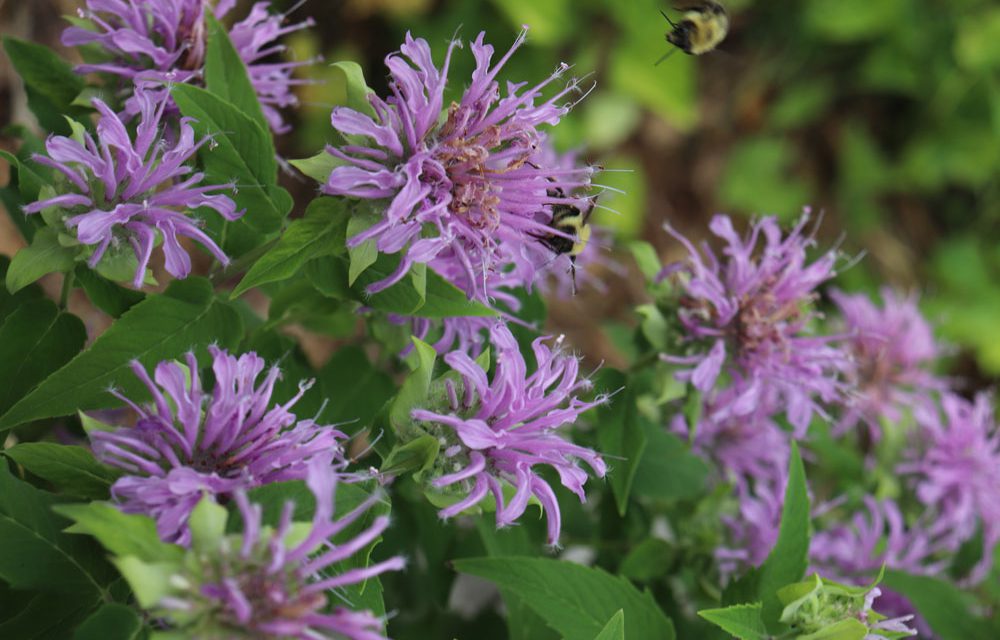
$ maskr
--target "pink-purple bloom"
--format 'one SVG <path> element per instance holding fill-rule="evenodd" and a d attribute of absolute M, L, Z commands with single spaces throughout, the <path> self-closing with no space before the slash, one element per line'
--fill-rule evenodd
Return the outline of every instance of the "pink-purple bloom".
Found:
<path fill-rule="evenodd" d="M 716 550 L 722 573 L 728 576 L 741 568 L 758 565 L 766 559 L 777 539 L 786 484 L 790 444 L 789 437 L 762 406 L 748 414 L 735 415 L 729 410 L 739 389 L 725 389 L 704 403 L 701 419 L 695 427 L 692 451 L 713 462 L 721 481 L 732 484 L 738 504 L 738 515 L 722 517 L 728 531 L 728 541 Z M 687 438 L 690 432 L 684 416 L 679 414 L 672 421 L 671 430 L 680 437 Z"/>
<path fill-rule="evenodd" d="M 82 140 L 52 135 L 46 141 L 47 155 L 34 155 L 34 161 L 58 171 L 66 180 L 67 192 L 29 204 L 24 210 L 31 215 L 53 206 L 64 211 L 64 225 L 74 233 L 79 242 L 93 248 L 88 263 L 93 269 L 109 251 L 112 255 L 128 246 L 138 262 L 132 285 L 141 287 L 158 235 L 162 239 L 166 270 L 175 277 L 184 278 L 191 272 L 191 259 L 180 242 L 180 237 L 187 237 L 201 244 L 223 264 L 228 264 L 228 258 L 219 246 L 202 229 L 202 221 L 189 213 L 200 207 L 212 209 L 227 220 L 235 220 L 242 215 L 231 198 L 218 191 L 231 189 L 232 185 L 201 185 L 205 174 L 193 171 L 187 162 L 208 139 L 196 141 L 190 118 L 181 118 L 174 142 L 167 142 L 160 128 L 165 103 L 138 89 L 135 96 L 139 104 L 140 117 L 134 136 L 129 133 L 120 117 L 98 98 L 92 102 L 100 115 L 96 139 L 88 132 L 82 133 Z"/>
<path fill-rule="evenodd" d="M 552 350 L 541 337 L 532 344 L 538 369 L 529 376 L 524 357 L 508 327 L 497 323 L 490 332 L 496 363 L 493 379 L 488 379 L 487 372 L 464 352 L 456 351 L 445 356 L 446 363 L 462 377 L 460 385 L 446 379 L 448 406 L 445 410 L 415 409 L 411 415 L 423 429 L 440 439 L 443 445 L 432 487 L 462 498 L 439 512 L 442 518 L 453 517 L 485 500 L 491 493 L 496 505 L 496 522 L 498 527 L 510 526 L 523 514 L 533 496 L 539 501 L 547 517 L 549 544 L 557 544 L 561 526 L 560 513 L 554 490 L 533 468 L 547 465 L 557 472 L 562 485 L 585 501 L 584 485 L 589 475 L 577 462 L 584 461 L 597 477 L 603 477 L 607 470 L 604 460 L 594 451 L 572 443 L 561 432 L 574 423 L 581 414 L 608 399 L 600 396 L 592 401 L 581 400 L 578 395 L 591 387 L 589 380 L 579 378 L 579 360 L 561 352 L 561 339 Z M 514 486 L 514 495 L 506 498 L 504 485 Z"/>
<path fill-rule="evenodd" d="M 725 243 L 721 258 L 705 243 L 700 252 L 691 242 L 667 225 L 667 230 L 690 252 L 687 261 L 667 266 L 660 278 L 674 276 L 682 289 L 678 314 L 684 333 L 685 353 L 663 355 L 664 360 L 683 366 L 677 376 L 704 393 L 716 388 L 723 376 L 742 392 L 733 399 L 732 411 L 745 415 L 761 404 L 781 404 L 799 436 L 804 434 L 814 412 L 823 412 L 820 403 L 830 403 L 844 395 L 841 375 L 850 365 L 849 357 L 836 343 L 836 337 L 815 334 L 810 327 L 817 314 L 811 310 L 819 285 L 833 277 L 837 254 L 831 249 L 810 263 L 807 253 L 816 240 L 804 231 L 810 217 L 805 214 L 791 231 L 783 235 L 776 218 L 767 216 L 754 222 L 745 238 L 736 233 L 729 216 L 716 215 L 708 228 Z"/>
<path fill-rule="evenodd" d="M 907 476 L 917 498 L 926 510 L 929 521 L 927 533 L 940 539 L 945 548 L 954 552 L 981 529 L 983 536 L 983 557 L 970 576 L 970 581 L 977 582 L 984 579 L 993 563 L 993 549 L 1000 540 L 1000 432 L 997 428 L 991 395 L 982 392 L 971 402 L 952 393 L 944 393 L 940 400 L 940 410 L 925 408 L 917 412 L 919 428 L 911 450 L 896 470 Z"/>
<path fill-rule="evenodd" d="M 90 21 L 95 30 L 73 25 L 65 30 L 61 41 L 67 46 L 98 45 L 111 57 L 107 61 L 81 65 L 76 68 L 81 73 L 99 72 L 112 74 L 133 83 L 154 82 L 165 87 L 171 83 L 199 83 L 203 81 L 208 31 L 205 14 L 212 4 L 205 0 L 86 0 L 87 9 L 79 12 L 81 17 Z M 299 82 L 292 77 L 293 68 L 312 62 L 271 61 L 285 51 L 285 47 L 275 42 L 284 35 L 313 25 L 312 19 L 287 26 L 286 16 L 268 13 L 269 2 L 255 3 L 248 16 L 229 29 L 229 36 L 236 51 L 246 65 L 249 77 L 271 128 L 279 134 L 290 129 L 278 110 L 298 103 L 290 88 Z M 221 19 L 234 8 L 236 0 L 220 0 L 214 7 L 214 18 Z M 131 116 L 142 108 L 135 99 L 129 99 L 126 109 Z M 160 99 L 169 101 L 169 97 L 163 89 Z"/>
<path fill-rule="evenodd" d="M 551 234 L 552 205 L 590 206 L 588 198 L 574 194 L 587 187 L 592 170 L 588 167 L 564 169 L 545 166 L 539 150 L 543 137 L 537 127 L 557 124 L 570 107 L 559 102 L 578 87 L 574 80 L 545 100 L 542 92 L 566 71 L 565 64 L 537 85 L 508 82 L 503 95 L 496 76 L 525 39 L 523 31 L 508 52 L 493 64 L 493 46 L 485 44 L 483 32 L 470 45 L 477 66 L 460 100 L 445 108 L 444 96 L 451 56 L 461 42 L 451 42 L 441 70 L 434 65 L 427 41 L 407 36 L 399 51 L 386 57 L 391 95 L 384 99 L 369 95 L 373 116 L 344 106 L 332 110 L 331 125 L 350 142 L 327 150 L 342 163 L 332 171 L 323 192 L 371 201 L 379 216 L 372 226 L 348 239 L 351 248 L 373 239 L 379 252 L 401 255 L 396 272 L 369 287 L 370 292 L 380 291 L 401 279 L 415 263 L 429 264 L 436 270 L 456 273 L 448 279 L 478 300 L 487 301 L 490 279 L 513 260 L 530 267 L 524 244 L 540 244 L 539 238 Z"/>
<path fill-rule="evenodd" d="M 191 538 L 186 522 L 203 494 L 228 496 L 239 490 L 279 481 L 304 478 L 310 462 L 321 459 L 328 465 L 345 466 L 342 443 L 346 435 L 331 427 L 318 425 L 312 420 L 299 420 L 289 411 L 310 385 L 300 384 L 300 393 L 285 403 L 271 406 L 271 396 L 281 371 L 272 366 L 261 382 L 257 381 L 266 364 L 254 352 L 235 357 L 214 346 L 210 348 L 215 385 L 210 395 L 203 389 L 194 354 L 186 355 L 186 369 L 176 362 L 159 362 L 151 379 L 142 365 L 135 361 L 131 368 L 153 396 L 153 404 L 142 406 L 114 391 L 139 416 L 134 426 L 110 431 L 93 431 L 90 435 L 96 458 L 125 472 L 112 487 L 112 494 L 124 512 L 145 514 L 155 518 L 162 539 L 187 545 Z"/>
<path fill-rule="evenodd" d="M 338 591 L 373 578 L 385 572 L 402 570 L 406 564 L 400 556 L 366 566 L 342 570 L 343 565 L 373 544 L 389 525 L 388 516 L 373 517 L 370 525 L 351 539 L 336 543 L 333 539 L 366 515 L 381 495 L 376 494 L 339 518 L 334 517 L 334 496 L 338 477 L 322 460 L 309 463 L 306 481 L 316 500 L 316 508 L 309 532 L 296 531 L 292 521 L 295 504 L 286 502 L 277 527 L 263 526 L 261 505 L 251 503 L 242 489 L 233 494 L 243 521 L 242 536 L 233 544 L 218 543 L 218 549 L 198 554 L 202 564 L 198 575 L 183 579 L 192 586 L 187 593 L 174 593 L 160 602 L 169 622 L 174 612 L 187 619 L 194 618 L 201 628 L 217 629 L 220 638 L 274 638 L 358 640 L 384 640 L 384 622 L 369 611 L 356 611 L 341 603 Z"/>
<path fill-rule="evenodd" d="M 839 291 L 832 292 L 831 296 L 842 316 L 846 347 L 853 357 L 849 375 L 852 391 L 846 402 L 846 409 L 834 432 L 842 434 L 860 425 L 866 427 L 871 442 L 878 442 L 881 437 L 883 420 L 893 423 L 899 422 L 907 408 L 928 403 L 932 394 L 945 389 L 946 383 L 931 372 L 930 368 L 942 353 L 941 347 L 935 342 L 932 329 L 920 313 L 914 297 L 902 297 L 886 287 L 881 293 L 883 305 L 879 307 L 863 294 L 850 295 Z"/>

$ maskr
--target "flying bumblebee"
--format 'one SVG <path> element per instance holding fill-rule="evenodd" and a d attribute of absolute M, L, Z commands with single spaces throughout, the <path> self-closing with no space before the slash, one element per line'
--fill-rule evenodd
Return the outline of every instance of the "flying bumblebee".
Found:
<path fill-rule="evenodd" d="M 715 49 L 726 36 L 729 28 L 729 19 L 725 9 L 721 4 L 710 0 L 704 0 L 685 9 L 682 19 L 675 23 L 662 10 L 661 13 L 672 28 L 665 36 L 667 42 L 675 47 L 662 56 L 655 64 L 658 65 L 678 49 L 690 55 L 701 55 Z"/>
<path fill-rule="evenodd" d="M 552 205 L 552 217 L 549 227 L 560 233 L 554 234 L 537 236 L 538 240 L 547 248 L 557 255 L 569 255 L 573 287 L 573 294 L 576 295 L 576 259 L 584 251 L 591 236 L 591 228 L 588 222 L 594 207 L 591 201 L 591 206 L 584 210 L 577 206 L 561 203 Z M 566 195 L 562 188 L 548 189 L 548 197 L 565 199 Z"/>

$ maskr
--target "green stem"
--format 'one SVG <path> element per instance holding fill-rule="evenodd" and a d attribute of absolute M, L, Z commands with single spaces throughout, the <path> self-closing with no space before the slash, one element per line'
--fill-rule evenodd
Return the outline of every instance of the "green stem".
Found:
<path fill-rule="evenodd" d="M 67 271 L 64 275 L 60 297 L 60 301 L 59 305 L 61 309 L 66 309 L 68 304 L 68 299 L 73 287 L 75 276 L 74 271 Z"/>

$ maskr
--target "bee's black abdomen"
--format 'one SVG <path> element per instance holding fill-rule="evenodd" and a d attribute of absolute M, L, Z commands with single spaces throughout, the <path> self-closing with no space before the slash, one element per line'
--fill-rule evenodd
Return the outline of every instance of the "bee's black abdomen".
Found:
<path fill-rule="evenodd" d="M 696 27 L 692 21 L 688 20 L 684 20 L 676 24 L 675 28 L 667 34 L 666 38 L 668 42 L 688 54 L 691 54 L 691 34 Z"/>

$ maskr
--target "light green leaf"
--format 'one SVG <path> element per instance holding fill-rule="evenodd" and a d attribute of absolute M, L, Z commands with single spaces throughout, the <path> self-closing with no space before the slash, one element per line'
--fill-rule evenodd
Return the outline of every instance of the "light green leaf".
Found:
<path fill-rule="evenodd" d="M 225 28 L 221 26 L 210 12 L 206 16 L 208 32 L 204 72 L 206 88 L 212 93 L 239 108 L 241 112 L 255 122 L 265 131 L 270 131 L 270 126 L 265 117 L 255 90 L 249 78 L 245 63 L 234 47 Z"/>
<path fill-rule="evenodd" d="M 771 637 L 767 632 L 761 617 L 762 607 L 760 603 L 740 604 L 723 608 L 702 610 L 698 611 L 698 615 L 719 627 L 739 640 L 766 640 Z"/>
<path fill-rule="evenodd" d="M 783 606 L 777 594 L 778 590 L 784 586 L 801 580 L 808 565 L 808 553 L 810 538 L 810 507 L 805 472 L 797 444 L 793 440 L 789 465 L 789 476 L 786 488 L 777 542 L 765 562 L 760 568 L 759 592 L 763 605 L 762 618 L 770 631 L 776 632 L 781 629 L 780 618 Z"/>
<path fill-rule="evenodd" d="M 369 267 L 375 263 L 379 256 L 375 239 L 369 239 L 357 246 L 348 248 L 348 252 L 350 264 L 348 274 L 348 284 L 353 285 L 361 274 Z M 355 213 L 350 219 L 347 225 L 346 236 L 349 239 L 365 231 L 378 222 L 379 218 L 375 213 Z"/>
<path fill-rule="evenodd" d="M 138 514 L 125 514 L 108 502 L 92 502 L 88 504 L 66 504 L 56 505 L 52 510 L 75 523 L 67 529 L 66 533 L 85 534 L 93 537 L 114 556 L 131 556 L 147 562 L 161 561 L 179 563 L 183 557 L 184 551 L 181 547 L 161 541 L 154 520 L 150 517 Z"/>
<path fill-rule="evenodd" d="M 394 447 L 386 458 L 379 472 L 388 475 L 399 475 L 412 472 L 418 474 L 431 468 L 437 458 L 441 445 L 437 438 L 430 435 L 424 435 L 401 445 Z"/>
<path fill-rule="evenodd" d="M 368 94 L 373 91 L 367 86 L 360 65 L 352 61 L 342 61 L 330 65 L 337 73 L 333 75 L 339 86 L 335 87 L 344 91 L 346 106 L 354 110 L 374 117 L 374 111 L 368 99 Z"/>
<path fill-rule="evenodd" d="M 414 350 L 409 357 L 409 361 L 412 371 L 389 406 L 389 421 L 394 433 L 401 434 L 411 422 L 410 412 L 424 403 L 430 392 L 430 386 L 437 354 L 433 347 L 415 337 L 411 339 L 414 345 Z"/>
<path fill-rule="evenodd" d="M 50 273 L 70 271 L 74 266 L 78 249 L 65 247 L 59 243 L 57 230 L 47 227 L 38 230 L 34 235 L 31 245 L 20 249 L 15 255 L 6 274 L 6 287 L 9 292 L 14 293 Z"/>
<path fill-rule="evenodd" d="M 199 155 L 205 168 L 208 182 L 219 183 L 236 182 L 236 190 L 232 196 L 239 208 L 247 210 L 240 222 L 261 233 L 277 231 L 292 205 L 291 196 L 277 185 L 277 165 L 273 143 L 270 133 L 232 104 L 205 90 L 191 85 L 179 84 L 172 88 L 171 94 L 184 116 L 195 118 L 193 126 L 198 137 L 211 136 L 211 143 L 202 146 Z"/>
<path fill-rule="evenodd" d="M 291 160 L 288 162 L 305 175 L 311 178 L 321 184 L 326 184 L 331 173 L 335 167 L 345 163 L 325 150 L 313 156 L 301 159 Z"/>
<path fill-rule="evenodd" d="M 625 640 L 625 628 L 624 611 L 619 609 L 612 617 L 598 635 L 593 640 Z"/>

